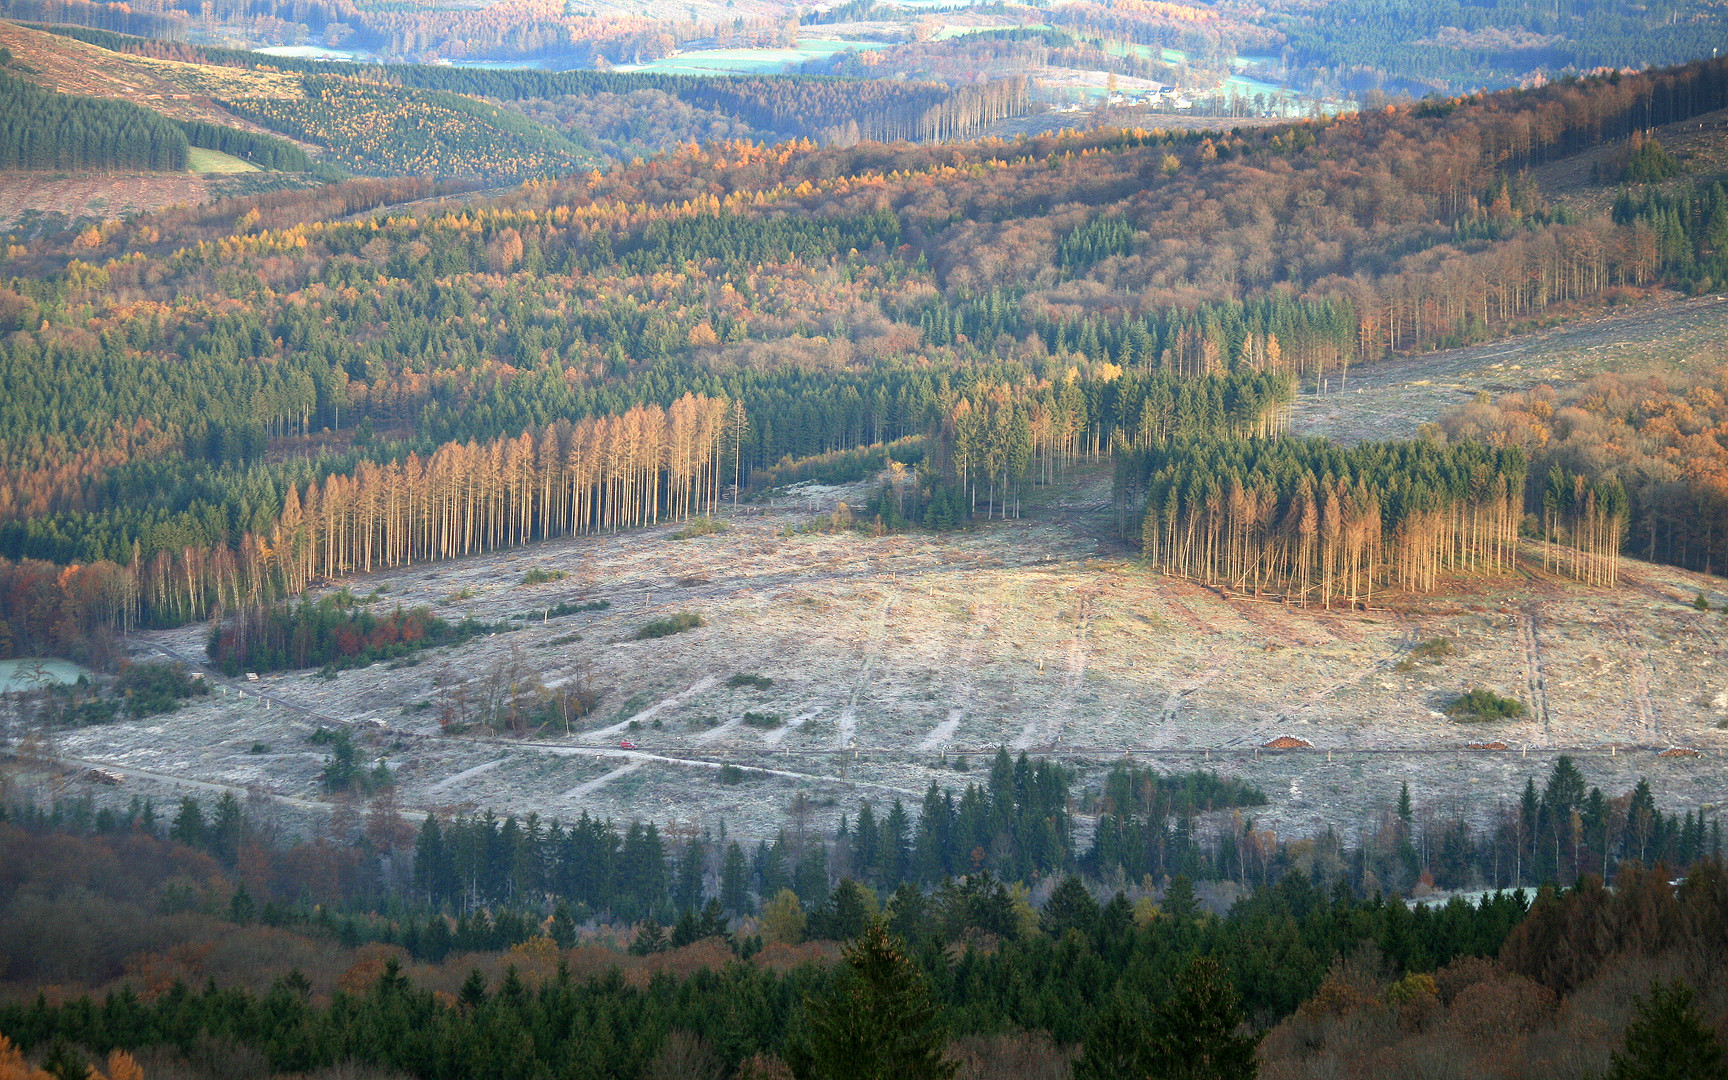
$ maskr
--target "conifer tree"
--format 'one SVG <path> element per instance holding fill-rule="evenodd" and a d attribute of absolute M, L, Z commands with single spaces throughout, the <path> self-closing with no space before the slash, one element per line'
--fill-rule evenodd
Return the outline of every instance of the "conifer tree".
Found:
<path fill-rule="evenodd" d="M 1712 1031 L 1704 1026 L 1693 1004 L 1694 993 L 1691 987 L 1677 980 L 1667 987 L 1652 981 L 1648 997 L 1634 998 L 1634 1019 L 1626 1029 L 1624 1050 L 1614 1054 L 1608 1080 L 1723 1080 L 1728 1074 L 1723 1062 L 1723 1049 Z"/>
<path fill-rule="evenodd" d="M 1155 1013 L 1153 1061 L 1147 1075 L 1155 1080 L 1252 1080 L 1257 1074 L 1255 1039 L 1240 1032 L 1244 1019 L 1236 992 L 1223 968 L 1213 959 L 1204 957 L 1193 960 L 1177 979 L 1176 993 Z"/>
<path fill-rule="evenodd" d="M 1083 935 L 1089 936 L 1096 930 L 1099 914 L 1098 905 L 1078 877 L 1071 875 L 1063 880 L 1052 893 L 1041 914 L 1041 925 L 1046 934 L 1059 938 L 1069 929 L 1076 929 Z"/>
<path fill-rule="evenodd" d="M 1163 913 L 1173 919 L 1184 922 L 1193 918 L 1199 909 L 1193 893 L 1192 883 L 1186 875 L 1177 874 L 1163 894 L 1161 906 Z"/>
<path fill-rule="evenodd" d="M 552 940 L 561 948 L 569 948 L 574 945 L 576 937 L 576 927 L 568 907 L 562 900 L 556 904 L 549 929 Z"/>
<path fill-rule="evenodd" d="M 845 968 L 837 984 L 825 995 L 805 1002 L 809 1030 L 806 1039 L 790 1051 L 794 1073 L 801 1080 L 945 1080 L 955 1075 L 959 1063 L 945 1059 L 946 1026 L 921 972 L 905 953 L 903 942 L 890 935 L 878 919 L 844 952 Z"/>

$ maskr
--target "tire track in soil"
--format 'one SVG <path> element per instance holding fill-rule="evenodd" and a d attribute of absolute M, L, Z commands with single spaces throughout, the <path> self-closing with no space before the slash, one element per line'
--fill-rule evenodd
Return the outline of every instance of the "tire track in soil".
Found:
<path fill-rule="evenodd" d="M 1350 644 L 1360 643 L 1362 635 L 1343 620 L 1309 608 L 1292 608 L 1284 603 L 1275 605 L 1307 616 L 1314 632 L 1306 635 L 1299 634 L 1298 629 L 1281 622 L 1263 609 L 1274 603 L 1233 596 L 1220 591 L 1208 590 L 1250 627 L 1266 636 L 1269 641 L 1288 648 L 1313 649 L 1339 642 Z M 1296 735 L 1289 729 L 1298 717 L 1293 712 L 1279 715 L 1246 731 L 1242 736 L 1220 745 L 1240 747 L 1261 745 L 1284 734 Z M 1386 668 L 1386 662 L 1381 663 L 1353 678 L 1334 681 L 1319 688 L 1305 701 L 1294 707 L 1296 711 L 1306 711 L 1318 707 L 1332 694 Z M 1180 695 L 1174 692 L 1166 703 L 1167 713 Z"/>
<path fill-rule="evenodd" d="M 878 615 L 872 636 L 865 648 L 865 654 L 846 703 L 837 721 L 838 732 L 832 749 L 846 749 L 852 745 L 856 731 L 856 715 L 858 699 L 870 686 L 872 670 L 880 655 L 882 645 L 886 637 L 887 619 L 899 595 L 891 594 L 885 598 L 883 606 Z"/>
<path fill-rule="evenodd" d="M 1650 691 L 1650 682 L 1655 668 L 1647 653 L 1639 644 L 1623 618 L 1615 618 L 1614 624 L 1625 647 L 1625 655 L 1630 676 L 1633 720 L 1635 725 L 1652 745 L 1665 746 L 1659 715 Z"/>
<path fill-rule="evenodd" d="M 1285 625 L 1262 608 L 1273 606 L 1285 606 L 1274 602 L 1254 600 L 1226 593 L 1217 593 L 1218 598 L 1236 615 L 1265 637 L 1269 641 L 1285 647 L 1308 648 L 1330 643 L 1322 640 L 1308 640 L 1298 635 L 1295 628 Z"/>
<path fill-rule="evenodd" d="M 1068 643 L 1060 702 L 1047 711 L 1048 720 L 1042 723 L 1036 712 L 1029 716 L 1020 734 L 1009 745 L 1014 750 L 1026 750 L 1036 746 L 1054 747 L 1061 735 L 1063 714 L 1071 715 L 1078 707 L 1078 694 L 1084 682 L 1088 656 L 1085 643 L 1089 634 L 1092 606 L 1098 596 L 1081 590 L 1078 597 L 1075 626 Z"/>
<path fill-rule="evenodd" d="M 975 688 L 973 674 L 978 648 L 987 632 L 989 619 L 995 610 L 987 601 L 978 601 L 972 606 L 972 626 L 955 651 L 955 657 L 949 662 L 955 674 L 949 689 L 949 698 L 953 702 L 945 719 L 937 724 L 914 748 L 919 751 L 937 750 L 950 741 L 961 725 L 965 710 L 964 703 L 970 700 Z"/>
<path fill-rule="evenodd" d="M 1518 619 L 1519 632 L 1525 663 L 1525 676 L 1526 688 L 1534 719 L 1542 725 L 1544 740 L 1549 745 L 1553 745 L 1552 718 L 1546 694 L 1546 675 L 1542 663 L 1540 643 L 1537 631 L 1540 608 L 1533 604 L 1525 607 Z"/>
<path fill-rule="evenodd" d="M 1333 695 L 1344 689 L 1358 684 L 1371 677 L 1382 675 L 1392 668 L 1394 661 L 1390 658 L 1383 658 L 1345 678 L 1331 680 L 1321 685 L 1288 712 L 1280 714 L 1267 723 L 1249 732 L 1245 739 L 1222 744 L 1226 746 L 1246 746 L 1250 742 L 1262 746 L 1265 742 L 1284 734 L 1300 737 L 1288 728 L 1303 718 L 1300 714 L 1319 708 Z M 1331 635 L 1334 641 L 1349 645 L 1360 644 L 1364 636 L 1360 631 L 1348 625 L 1346 620 L 1314 612 L 1315 624 Z"/>
<path fill-rule="evenodd" d="M 1223 657 L 1211 641 L 1224 633 L 1189 606 L 1183 595 L 1203 595 L 1216 601 L 1216 596 L 1194 584 L 1178 578 L 1163 578 L 1155 591 L 1163 603 L 1202 636 L 1207 643 L 1207 666 L 1193 677 L 1169 679 L 1169 690 L 1159 712 L 1156 740 L 1158 746 L 1170 747 L 1176 737 L 1175 724 L 1186 699 L 1211 682 L 1223 671 Z"/>

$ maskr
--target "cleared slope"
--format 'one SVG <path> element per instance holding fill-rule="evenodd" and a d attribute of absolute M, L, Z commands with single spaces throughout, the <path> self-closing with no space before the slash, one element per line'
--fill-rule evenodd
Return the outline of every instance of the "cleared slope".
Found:
<path fill-rule="evenodd" d="M 174 119 L 204 121 L 256 132 L 268 130 L 236 116 L 217 103 L 200 80 L 226 80 L 222 84 L 236 89 L 232 77 L 248 78 L 250 95 L 298 94 L 298 78 L 291 75 L 234 71 L 231 76 L 195 65 L 149 60 L 116 53 L 86 43 L 0 21 L 0 46 L 11 50 L 14 56 L 13 73 L 47 88 L 62 92 L 131 101 Z"/>

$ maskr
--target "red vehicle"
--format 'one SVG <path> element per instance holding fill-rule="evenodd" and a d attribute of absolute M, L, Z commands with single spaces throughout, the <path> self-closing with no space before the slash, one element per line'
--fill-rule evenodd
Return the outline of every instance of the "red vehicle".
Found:
<path fill-rule="evenodd" d="M 637 748 L 635 743 L 627 739 L 620 741 L 619 748 L 626 750 L 633 750 Z"/>

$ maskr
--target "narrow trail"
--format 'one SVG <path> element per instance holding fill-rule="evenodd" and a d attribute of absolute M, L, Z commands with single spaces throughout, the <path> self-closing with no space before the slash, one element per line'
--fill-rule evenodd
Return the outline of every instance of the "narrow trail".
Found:
<path fill-rule="evenodd" d="M 960 708 L 951 708 L 947 718 L 934 726 L 916 746 L 917 751 L 929 751 L 939 749 L 947 744 L 953 737 L 960 727 L 964 710 Z"/>
<path fill-rule="evenodd" d="M 640 724 L 661 712 L 675 708 L 689 698 L 714 686 L 718 680 L 713 676 L 705 676 L 680 693 L 662 700 L 617 723 L 583 733 L 582 738 L 588 741 L 605 741 L 628 730 L 632 724 Z"/>
<path fill-rule="evenodd" d="M 825 705 L 819 705 L 812 709 L 794 717 L 786 721 L 784 725 L 765 734 L 762 740 L 765 746 L 774 747 L 779 746 L 789 733 L 800 728 L 820 714 Z"/>
<path fill-rule="evenodd" d="M 717 726 L 703 731 L 697 734 L 694 740 L 695 744 L 704 746 L 714 742 L 737 730 L 742 724 L 742 715 L 731 719 Z"/>

